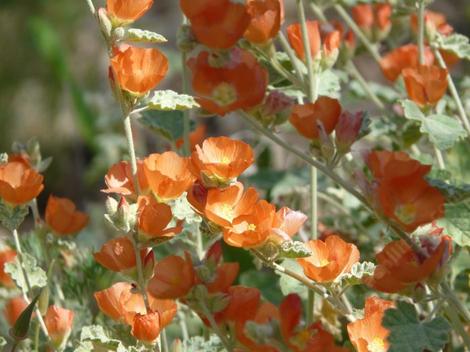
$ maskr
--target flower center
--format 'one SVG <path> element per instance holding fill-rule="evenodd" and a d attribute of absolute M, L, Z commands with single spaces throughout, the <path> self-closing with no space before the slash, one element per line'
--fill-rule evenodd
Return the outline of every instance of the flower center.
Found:
<path fill-rule="evenodd" d="M 416 216 L 416 208 L 414 204 L 403 204 L 396 208 L 395 213 L 396 217 L 402 222 L 405 224 L 410 224 L 415 220 Z"/>
<path fill-rule="evenodd" d="M 318 266 L 323 267 L 324 267 L 328 265 L 330 262 L 328 259 L 321 259 L 320 261 L 320 265 Z"/>
<path fill-rule="evenodd" d="M 384 340 L 378 337 L 375 337 L 368 345 L 367 347 L 369 352 L 384 352 L 386 351 L 385 344 Z"/>
<path fill-rule="evenodd" d="M 230 84 L 226 82 L 223 82 L 213 89 L 212 94 L 212 98 L 218 105 L 223 106 L 229 105 L 233 103 L 237 100 L 237 93 L 234 87 Z"/>
<path fill-rule="evenodd" d="M 229 157 L 227 156 L 223 156 L 221 160 L 220 159 L 220 163 L 225 164 L 229 164 L 231 161 Z"/>
<path fill-rule="evenodd" d="M 221 212 L 223 217 L 229 221 L 231 222 L 233 219 L 233 209 L 230 205 L 226 204 L 223 204 L 221 208 Z"/>
<path fill-rule="evenodd" d="M 255 231 L 257 227 L 256 226 L 255 224 L 249 224 L 248 227 L 248 231 Z"/>

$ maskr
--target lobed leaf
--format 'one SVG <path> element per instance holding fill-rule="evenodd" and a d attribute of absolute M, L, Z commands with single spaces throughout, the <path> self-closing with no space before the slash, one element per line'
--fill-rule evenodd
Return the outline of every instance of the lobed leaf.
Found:
<path fill-rule="evenodd" d="M 463 202 L 445 205 L 445 218 L 438 220 L 438 226 L 443 227 L 446 233 L 450 235 L 457 244 L 461 246 L 470 246 L 470 218 L 468 215 L 470 212 L 470 201 L 465 201 L 467 202 Z"/>
<path fill-rule="evenodd" d="M 13 207 L 7 204 L 0 199 L 0 223 L 5 227 L 11 231 L 18 228 L 24 220 L 27 215 L 28 215 L 29 209 L 27 206 L 19 206 Z"/>
<path fill-rule="evenodd" d="M 417 313 L 413 305 L 405 302 L 398 302 L 396 308 L 388 309 L 385 313 L 382 324 L 386 328 L 390 330 L 390 334 L 388 338 L 390 345 L 389 352 L 411 352 L 427 350 L 433 352 L 441 351 L 447 342 L 450 329 L 448 322 L 443 317 L 437 317 L 429 321 L 419 321 Z"/>
<path fill-rule="evenodd" d="M 184 94 L 180 94 L 171 90 L 156 90 L 151 97 L 146 100 L 146 104 L 149 110 L 155 110 L 170 111 L 177 110 L 181 111 L 188 110 L 193 108 L 197 108 L 200 106 L 193 97 L 189 95 Z"/>
<path fill-rule="evenodd" d="M 440 49 L 451 52 L 456 55 L 461 59 L 470 60 L 470 42 L 469 38 L 464 35 L 457 33 L 452 34 L 447 36 L 437 33 L 435 39 L 435 45 Z"/>
<path fill-rule="evenodd" d="M 446 150 L 452 148 L 455 143 L 468 135 L 465 130 L 457 119 L 445 115 L 437 114 L 436 115 L 432 115 L 422 120 L 421 128 L 420 131 L 428 135 L 431 142 L 440 150 Z"/>
<path fill-rule="evenodd" d="M 120 27 L 115 29 L 114 34 L 121 40 L 133 42 L 144 43 L 164 43 L 168 40 L 162 35 L 151 31 L 134 28 L 128 28 L 128 29 Z"/>
<path fill-rule="evenodd" d="M 41 288 L 47 286 L 47 277 L 46 273 L 43 269 L 38 266 L 36 258 L 31 255 L 27 253 L 23 253 L 22 256 L 23 268 L 27 274 L 31 288 L 36 287 Z M 28 290 L 18 256 L 17 256 L 15 260 L 6 264 L 4 268 L 5 272 L 9 274 L 16 283 L 18 287 L 24 290 Z"/>
<path fill-rule="evenodd" d="M 358 285 L 362 283 L 362 279 L 368 276 L 372 276 L 376 267 L 374 263 L 370 262 L 358 262 L 352 266 L 350 272 L 340 275 L 335 281 L 343 286 L 346 285 Z"/>

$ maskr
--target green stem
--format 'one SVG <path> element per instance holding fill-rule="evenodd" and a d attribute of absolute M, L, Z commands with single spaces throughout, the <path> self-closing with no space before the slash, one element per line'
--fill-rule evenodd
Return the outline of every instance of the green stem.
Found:
<path fill-rule="evenodd" d="M 458 113 L 461 121 L 470 136 L 470 122 L 458 92 L 455 84 L 449 72 L 447 76 L 449 90 L 457 106 Z M 441 54 L 437 48 L 433 48 L 433 53 L 439 64 L 441 68 L 448 70 L 448 68 Z"/>
<path fill-rule="evenodd" d="M 93 0 L 86 0 L 87 3 L 91 13 L 93 14 L 91 15 L 96 15 L 96 10 L 94 5 L 92 1 Z"/>
<path fill-rule="evenodd" d="M 439 169 L 444 170 L 446 169 L 446 167 L 443 155 L 441 151 L 435 146 L 434 147 L 434 153 L 435 153 L 439 168 Z"/>
<path fill-rule="evenodd" d="M 352 61 L 350 61 L 346 64 L 346 68 L 349 74 L 354 77 L 363 89 L 365 92 L 376 106 L 381 109 L 385 109 L 385 105 L 383 103 L 375 93 L 373 92 L 368 83 L 364 78 Z"/>
<path fill-rule="evenodd" d="M 184 121 L 183 119 L 183 142 L 184 140 L 183 148 L 183 152 L 186 156 L 190 155 L 190 141 L 189 137 L 190 131 L 190 122 L 191 118 L 189 109 L 183 112 Z M 186 67 L 187 56 L 186 52 L 182 51 L 181 54 L 182 74 L 183 94 L 189 94 L 188 74 L 187 65 Z"/>
<path fill-rule="evenodd" d="M 445 283 L 441 283 L 441 288 L 447 301 L 449 301 L 455 308 L 459 313 L 465 320 L 467 324 L 470 323 L 470 313 L 463 303 L 458 299 L 453 291 L 448 284 L 444 282 Z"/>
<path fill-rule="evenodd" d="M 200 300 L 200 306 L 204 315 L 209 322 L 210 325 L 216 335 L 218 336 L 226 350 L 230 352 L 233 352 L 233 349 L 227 337 L 221 330 L 214 318 L 213 316 L 207 307 L 206 303 L 204 301 Z"/>
<path fill-rule="evenodd" d="M 346 23 L 356 36 L 362 43 L 367 50 L 376 62 L 380 64 L 381 58 L 376 48 L 370 41 L 344 8 L 342 5 L 337 4 L 333 6 L 335 10 L 338 14 Z"/>
<path fill-rule="evenodd" d="M 418 0 L 418 41 L 419 59 L 419 63 L 422 65 L 426 64 L 425 63 L 425 55 L 424 38 L 425 32 L 424 34 L 425 28 L 425 5 L 424 0 Z"/>
<path fill-rule="evenodd" d="M 28 293 L 32 291 L 32 289 L 27 271 L 25 270 L 23 262 L 23 253 L 19 239 L 18 232 L 15 228 L 12 232 L 17 253 L 17 257 L 21 270 L 26 287 L 27 288 L 21 287 L 23 297 L 29 306 L 31 301 L 29 298 Z M 38 308 L 35 309 L 37 319 L 45 336 L 49 338 L 48 331 L 41 314 Z"/>
<path fill-rule="evenodd" d="M 279 32 L 278 36 L 281 46 L 284 51 L 288 56 L 294 68 L 297 79 L 299 83 L 303 85 L 303 78 L 301 66 L 299 65 L 299 61 L 297 58 L 295 53 L 290 46 L 289 42 L 285 36 L 282 32 Z"/>
<path fill-rule="evenodd" d="M 325 22 L 329 21 L 328 20 L 325 15 L 323 9 L 316 4 L 312 1 L 310 3 L 310 7 L 313 12 L 317 18 L 318 17 L 321 21 Z"/>
<path fill-rule="evenodd" d="M 466 350 L 470 350 L 470 335 L 466 332 L 465 328 L 460 319 L 455 309 L 452 305 L 448 305 L 445 309 L 445 312 L 452 325 L 452 326 L 455 330 L 461 337 L 466 347 Z"/>

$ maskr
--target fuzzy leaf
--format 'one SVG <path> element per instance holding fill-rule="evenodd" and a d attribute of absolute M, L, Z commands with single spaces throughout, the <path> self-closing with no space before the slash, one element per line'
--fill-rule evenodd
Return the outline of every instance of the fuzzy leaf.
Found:
<path fill-rule="evenodd" d="M 171 90 L 156 90 L 153 94 L 147 101 L 147 105 L 149 109 L 153 110 L 170 111 L 177 110 L 181 111 L 188 110 L 193 108 L 197 108 L 200 106 L 193 97 L 189 95 L 184 94 L 180 94 Z"/>
<path fill-rule="evenodd" d="M 36 258 L 27 253 L 23 253 L 22 256 L 23 267 L 26 272 L 28 276 L 31 288 L 36 287 L 41 288 L 47 286 L 47 277 L 46 273 L 43 269 L 38 266 Z M 23 272 L 20 265 L 18 255 L 15 260 L 6 264 L 5 265 L 5 272 L 9 274 L 16 283 L 18 287 L 27 290 L 27 286 L 25 282 Z"/>
<path fill-rule="evenodd" d="M 130 28 L 126 29 L 121 27 L 116 29 L 114 33 L 119 39 L 132 42 L 145 43 L 164 43 L 168 40 L 162 35 L 151 31 L 134 28 Z"/>
<path fill-rule="evenodd" d="M 175 141 L 183 136 L 183 129 L 184 119 L 182 111 L 146 111 L 143 115 L 139 120 L 142 124 L 150 128 L 157 133 L 163 137 L 170 141 Z"/>
<path fill-rule="evenodd" d="M 412 101 L 407 99 L 400 101 L 400 103 L 404 110 L 404 114 L 406 118 L 412 120 L 421 121 L 426 118 L 425 117 L 418 105 Z"/>
<path fill-rule="evenodd" d="M 451 148 L 454 144 L 467 135 L 465 130 L 457 119 L 444 115 L 439 115 L 437 114 L 429 116 L 422 120 L 421 128 L 420 131 L 428 135 L 431 142 L 440 150 L 446 150 Z"/>
<path fill-rule="evenodd" d="M 449 234 L 458 245 L 463 246 L 470 246 L 470 201 L 453 204 L 445 204 L 445 218 L 438 220 L 438 226 L 444 227 L 445 233 Z"/>
<path fill-rule="evenodd" d="M 456 55 L 462 59 L 470 60 L 470 43 L 469 38 L 461 34 L 455 33 L 447 36 L 436 34 L 436 38 L 435 43 L 438 48 L 447 51 L 449 51 Z"/>
<path fill-rule="evenodd" d="M 82 352 L 88 351 L 87 349 L 90 345 L 94 348 L 90 351 L 100 350 L 102 349 L 108 351 L 124 352 L 128 350 L 123 345 L 119 340 L 113 339 L 109 337 L 102 326 L 98 325 L 90 325 L 82 328 L 80 336 L 81 345 L 82 346 L 78 347 L 83 349 L 76 349 L 75 352 Z"/>
<path fill-rule="evenodd" d="M 201 223 L 202 219 L 199 215 L 194 212 L 190 204 L 187 200 L 186 193 L 183 194 L 183 195 L 174 201 L 171 205 L 173 215 L 176 219 L 183 220 L 188 224 L 197 223 Z"/>
<path fill-rule="evenodd" d="M 11 231 L 18 228 L 24 220 L 24 218 L 28 215 L 29 209 L 27 206 L 19 206 L 13 207 L 7 204 L 0 199 L 0 223 L 4 226 Z"/>
<path fill-rule="evenodd" d="M 447 203 L 456 203 L 461 202 L 470 198 L 470 184 L 465 184 L 459 185 L 448 183 L 442 180 L 438 179 L 429 178 L 427 179 L 431 186 L 438 188 L 445 197 Z"/>
<path fill-rule="evenodd" d="M 397 302 L 397 308 L 392 309 L 388 309 L 385 313 L 382 323 L 384 327 L 390 329 L 390 334 L 388 338 L 390 345 L 389 352 L 414 352 L 427 350 L 433 352 L 441 351 L 448 340 L 448 334 L 450 330 L 450 326 L 444 318 L 438 317 L 430 321 L 422 322 L 418 320 L 417 312 L 412 304 L 401 302 Z"/>
<path fill-rule="evenodd" d="M 220 352 L 225 351 L 225 350 L 219 338 L 215 335 L 211 335 L 207 340 L 200 336 L 195 336 L 191 337 L 187 342 L 186 340 L 187 351 L 191 351 Z"/>
<path fill-rule="evenodd" d="M 295 293 L 299 294 L 302 298 L 306 298 L 308 290 L 305 286 L 298 281 L 288 276 L 283 274 L 279 274 L 280 276 L 279 284 L 283 295 L 287 295 L 291 293 Z M 285 259 L 281 265 L 287 269 L 291 270 L 303 276 L 304 274 L 301 266 L 294 260 L 290 259 Z"/>
<path fill-rule="evenodd" d="M 280 248 L 281 252 L 281 256 L 287 258 L 303 258 L 308 257 L 312 255 L 312 253 L 310 249 L 306 247 L 304 243 L 299 241 L 285 241 L 281 244 Z"/>
<path fill-rule="evenodd" d="M 345 273 L 339 276 L 335 281 L 342 284 L 340 285 L 358 285 L 362 283 L 362 279 L 367 276 L 372 276 L 374 272 L 375 268 L 375 264 L 370 262 L 360 262 L 355 264 L 351 267 L 351 271 L 349 273 Z"/>

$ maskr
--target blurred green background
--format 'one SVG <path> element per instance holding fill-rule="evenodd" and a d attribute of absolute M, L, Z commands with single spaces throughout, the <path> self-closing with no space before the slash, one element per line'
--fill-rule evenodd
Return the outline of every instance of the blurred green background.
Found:
<path fill-rule="evenodd" d="M 41 142 L 44 156 L 52 156 L 55 160 L 46 175 L 46 191 L 41 195 L 40 202 L 42 207 L 50 192 L 71 198 L 81 205 L 88 199 L 101 200 L 100 191 L 103 175 L 110 164 L 118 160 L 126 145 L 122 136 L 120 117 L 108 87 L 106 53 L 96 24 L 89 12 L 84 0 L 0 0 L 0 151 L 8 151 L 13 141 L 25 141 L 34 136 Z M 175 35 L 181 19 L 177 0 L 155 0 L 154 8 L 135 26 L 159 32 L 170 40 L 162 48 L 170 58 L 171 72 L 160 87 L 181 90 L 179 73 L 181 66 L 175 46 Z M 434 2 L 433 8 L 443 11 L 458 32 L 470 34 L 470 2 L 466 0 L 443 0 Z M 225 134 L 234 132 L 239 128 L 237 119 L 209 119 L 209 134 Z M 158 144 L 155 137 L 138 129 L 138 149 L 143 154 L 147 149 L 153 150 Z M 368 57 L 359 58 L 359 67 L 367 68 L 365 73 L 369 78 L 380 80 L 381 76 L 378 68 L 370 69 Z M 95 1 L 97 7 L 104 6 L 104 1 Z M 288 7 L 288 15 L 293 12 Z"/>

